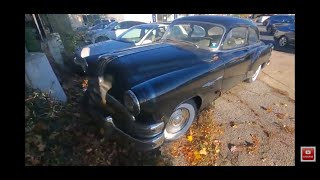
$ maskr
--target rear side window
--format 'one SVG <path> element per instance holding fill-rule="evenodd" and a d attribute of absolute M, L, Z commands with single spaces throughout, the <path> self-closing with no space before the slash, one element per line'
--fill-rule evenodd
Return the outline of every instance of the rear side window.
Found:
<path fill-rule="evenodd" d="M 222 49 L 227 50 L 242 47 L 246 46 L 247 42 L 247 38 L 248 30 L 246 27 L 235 27 L 237 28 L 233 28 L 228 34 L 226 38 L 223 43 Z"/>
<path fill-rule="evenodd" d="M 253 28 L 249 27 L 249 38 L 248 39 L 249 45 L 255 44 L 259 42 L 259 37 L 257 33 Z"/>

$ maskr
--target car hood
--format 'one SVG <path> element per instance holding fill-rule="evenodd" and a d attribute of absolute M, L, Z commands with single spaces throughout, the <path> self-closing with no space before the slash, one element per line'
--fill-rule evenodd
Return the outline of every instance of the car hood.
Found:
<path fill-rule="evenodd" d="M 96 72 L 95 76 L 100 76 L 102 75 L 111 77 L 113 86 L 114 86 L 113 91 L 121 92 L 134 86 L 151 79 L 186 68 L 189 68 L 200 63 L 204 63 L 204 60 L 210 58 L 210 52 L 206 50 L 201 49 L 188 45 L 163 42 L 149 45 L 135 47 L 112 53 L 102 57 L 95 69 L 89 67 L 88 73 L 92 75 Z"/>
<path fill-rule="evenodd" d="M 90 64 L 98 59 L 99 56 L 104 54 L 130 47 L 135 46 L 135 44 L 134 43 L 121 41 L 115 40 L 107 40 L 109 41 L 105 41 L 89 45 L 84 47 L 85 48 L 90 48 L 90 52 L 89 56 L 85 58 L 88 64 Z M 76 52 L 76 55 L 80 57 L 81 51 L 82 50 L 80 50 Z"/>

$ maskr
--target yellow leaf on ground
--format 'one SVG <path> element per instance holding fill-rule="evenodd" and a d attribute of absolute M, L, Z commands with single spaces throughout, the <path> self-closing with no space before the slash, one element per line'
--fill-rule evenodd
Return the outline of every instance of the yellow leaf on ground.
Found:
<path fill-rule="evenodd" d="M 187 136 L 188 141 L 192 142 L 193 138 L 192 136 Z"/>
<path fill-rule="evenodd" d="M 206 148 L 202 148 L 199 153 L 202 155 L 207 155 L 207 153 Z"/>
<path fill-rule="evenodd" d="M 201 159 L 201 156 L 199 152 L 197 151 L 195 151 L 194 154 L 196 160 Z"/>

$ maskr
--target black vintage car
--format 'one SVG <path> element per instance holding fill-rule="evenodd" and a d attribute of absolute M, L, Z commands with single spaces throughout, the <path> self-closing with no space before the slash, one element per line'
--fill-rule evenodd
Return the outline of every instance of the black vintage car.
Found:
<path fill-rule="evenodd" d="M 160 42 L 149 45 L 135 47 L 122 50 L 100 56 L 97 64 L 89 67 L 88 71 L 90 78 L 88 82 L 88 88 L 85 94 L 83 104 L 84 110 L 89 113 L 92 117 L 102 123 L 107 128 L 111 127 L 142 149 L 150 149 L 158 147 L 165 141 L 175 140 L 187 132 L 192 123 L 196 119 L 198 112 L 208 105 L 232 87 L 243 81 L 251 82 L 255 81 L 261 69 L 268 65 L 273 46 L 265 44 L 259 40 L 259 33 L 257 28 L 251 21 L 239 18 L 218 16 L 190 16 L 177 19 L 172 22 Z"/>

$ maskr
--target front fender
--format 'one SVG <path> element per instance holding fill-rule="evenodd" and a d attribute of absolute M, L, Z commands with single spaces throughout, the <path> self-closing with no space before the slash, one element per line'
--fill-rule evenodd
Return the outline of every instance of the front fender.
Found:
<path fill-rule="evenodd" d="M 158 119 L 167 120 L 170 115 L 178 104 L 191 97 L 195 96 L 199 93 L 198 89 L 201 88 L 202 83 L 196 83 L 204 73 L 208 72 L 208 67 L 205 63 L 201 63 L 201 64 L 171 72 L 157 77 L 144 82 L 135 86 L 131 89 L 135 94 L 139 100 L 141 108 L 141 114 L 147 114 L 151 116 L 155 116 L 154 118 Z"/>

